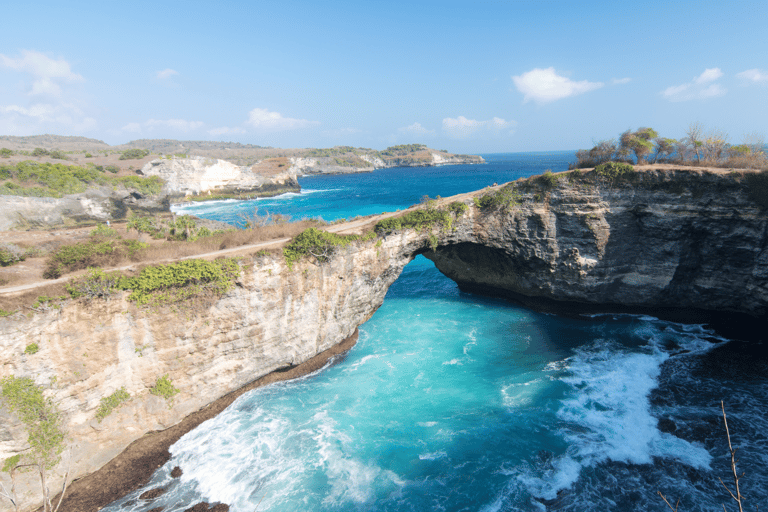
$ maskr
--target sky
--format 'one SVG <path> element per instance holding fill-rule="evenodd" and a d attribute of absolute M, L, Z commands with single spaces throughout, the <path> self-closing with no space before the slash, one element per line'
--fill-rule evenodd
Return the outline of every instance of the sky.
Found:
<path fill-rule="evenodd" d="M 624 130 L 650 126 L 666 137 L 681 138 L 692 122 L 727 134 L 734 145 L 753 135 L 766 136 L 768 117 L 768 1 L 647 1 L 643 2 L 553 1 L 378 1 L 229 1 L 7 2 L 0 32 L 0 135 L 80 135 L 118 144 L 141 138 L 229 141 L 285 148 L 351 146 L 383 149 L 394 144 L 419 143 L 457 153 L 486 153 L 590 148 L 596 141 L 616 137 Z"/>

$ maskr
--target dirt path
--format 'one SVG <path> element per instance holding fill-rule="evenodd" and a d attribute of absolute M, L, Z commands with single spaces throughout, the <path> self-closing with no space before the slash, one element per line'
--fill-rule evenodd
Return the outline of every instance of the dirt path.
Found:
<path fill-rule="evenodd" d="M 291 238 L 280 238 L 263 242 L 224 249 L 206 253 L 198 254 L 177 258 L 152 260 L 106 269 L 104 271 L 123 271 L 135 269 L 139 266 L 154 264 L 170 263 L 176 261 L 192 259 L 202 259 L 211 260 L 224 256 L 247 255 L 264 249 L 279 248 L 289 242 Z M 370 228 L 380 220 L 402 214 L 404 210 L 399 212 L 391 212 L 342 223 L 321 227 L 326 231 L 341 234 L 359 234 Z M 63 284 L 82 274 L 81 272 L 71 274 L 58 279 L 38 281 L 21 285 L 0 288 L 0 294 L 9 295 L 25 292 L 41 287 L 56 284 Z M 80 231 L 87 233 L 90 229 Z M 44 236 L 51 236 L 49 233 Z"/>

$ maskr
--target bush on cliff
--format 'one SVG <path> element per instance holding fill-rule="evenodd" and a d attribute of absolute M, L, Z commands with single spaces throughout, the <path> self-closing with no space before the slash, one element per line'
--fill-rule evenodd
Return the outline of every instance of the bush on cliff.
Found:
<path fill-rule="evenodd" d="M 11 413 L 15 414 L 22 423 L 26 431 L 29 448 L 22 453 L 5 460 L 2 470 L 8 472 L 14 484 L 10 493 L 1 493 L 19 509 L 20 505 L 15 494 L 15 474 L 26 469 L 34 469 L 40 476 L 43 498 L 43 511 L 48 512 L 53 510 L 50 493 L 47 483 L 47 474 L 59 463 L 64 447 L 65 436 L 61 414 L 53 400 L 44 396 L 42 387 L 35 384 L 31 378 L 27 377 L 18 378 L 12 375 L 0 379 L 0 392 L 3 402 Z M 66 489 L 68 474 L 64 477 L 64 486 L 61 494 L 62 498 Z"/>
<path fill-rule="evenodd" d="M 114 187 L 123 186 L 130 190 L 135 190 L 143 194 L 158 194 L 162 188 L 162 180 L 155 176 L 150 177 L 130 176 L 119 177 L 107 176 L 92 166 L 83 167 L 71 165 L 26 161 L 15 164 L 0 165 L 0 180 L 9 180 L 0 185 L 0 195 L 8 195 L 46 197 L 60 197 L 64 195 L 84 192 L 90 186 L 110 185 Z"/>
<path fill-rule="evenodd" d="M 621 183 L 632 182 L 636 181 L 639 177 L 639 175 L 631 164 L 619 162 L 606 162 L 595 167 L 595 173 L 599 176 L 601 180 L 605 182 L 610 186 L 616 185 Z"/>
<path fill-rule="evenodd" d="M 375 226 L 374 230 L 377 234 L 384 235 L 397 231 L 405 229 L 413 229 L 417 231 L 421 231 L 431 228 L 436 225 L 444 227 L 450 227 L 453 220 L 449 212 L 428 206 L 429 207 L 414 210 L 409 212 L 404 215 L 381 220 Z"/>
<path fill-rule="evenodd" d="M 56 279 L 67 273 L 91 267 L 96 267 L 115 264 L 123 259 L 135 259 L 140 251 L 148 247 L 148 244 L 132 240 L 125 240 L 95 236 L 90 241 L 63 246 L 57 249 L 49 256 L 43 275 L 45 279 Z"/>
<path fill-rule="evenodd" d="M 121 289 L 132 291 L 127 300 L 133 301 L 140 305 L 158 305 L 179 302 L 205 293 L 218 297 L 225 293 L 233 287 L 234 281 L 239 274 L 240 268 L 237 260 L 230 258 L 224 258 L 213 261 L 191 259 L 168 264 L 145 267 L 138 276 L 130 278 L 124 277 L 117 286 Z"/>
<path fill-rule="evenodd" d="M 294 263 L 306 256 L 314 256 L 318 262 L 327 262 L 339 248 L 348 246 L 353 242 L 361 240 L 369 240 L 376 236 L 371 233 L 363 236 L 357 235 L 341 235 L 324 231 L 313 227 L 305 230 L 295 237 L 283 250 L 285 260 L 289 268 L 292 268 Z"/>

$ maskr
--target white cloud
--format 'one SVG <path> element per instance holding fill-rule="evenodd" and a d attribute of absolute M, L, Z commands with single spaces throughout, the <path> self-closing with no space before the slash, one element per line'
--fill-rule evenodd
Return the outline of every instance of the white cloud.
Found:
<path fill-rule="evenodd" d="M 208 130 L 208 134 L 212 136 L 219 136 L 229 134 L 244 134 L 245 132 L 244 128 L 236 127 L 233 128 L 229 127 L 220 127 Z"/>
<path fill-rule="evenodd" d="M 156 71 L 156 78 L 160 80 L 163 80 L 179 74 L 178 72 L 172 69 L 168 68 L 165 69 L 160 71 Z"/>
<path fill-rule="evenodd" d="M 142 123 L 132 122 L 122 127 L 121 131 L 129 133 L 138 134 L 146 132 L 150 133 L 163 128 L 185 133 L 197 130 L 203 127 L 204 123 L 200 121 L 189 121 L 181 119 L 168 119 L 164 120 L 150 119 Z"/>
<path fill-rule="evenodd" d="M 489 120 L 481 121 L 467 118 L 463 116 L 459 116 L 456 118 L 444 118 L 442 122 L 442 129 L 450 136 L 456 138 L 465 138 L 470 136 L 479 131 L 488 132 L 500 132 L 501 130 L 508 129 L 512 130 L 516 126 L 516 121 L 507 121 L 501 118 L 495 117 Z"/>
<path fill-rule="evenodd" d="M 724 75 L 719 68 L 710 68 L 705 70 L 702 74 L 695 78 L 690 82 L 675 86 L 671 86 L 661 92 L 661 95 L 670 101 L 674 102 L 685 101 L 718 97 L 726 94 L 727 90 L 719 84 L 714 82 Z"/>
<path fill-rule="evenodd" d="M 28 107 L 17 105 L 0 106 L 0 132 L 11 134 L 22 134 L 37 133 L 49 131 L 63 133 L 79 133 L 94 129 L 97 124 L 96 120 L 88 116 L 74 104 L 68 103 L 62 104 L 36 103 Z"/>
<path fill-rule="evenodd" d="M 190 121 L 179 119 L 158 120 L 150 119 L 144 123 L 148 128 L 164 127 L 186 132 L 192 131 L 202 127 L 204 123 L 200 121 Z"/>
<path fill-rule="evenodd" d="M 33 77 L 32 84 L 28 91 L 29 96 L 47 96 L 60 97 L 62 93 L 61 83 L 72 83 L 85 81 L 82 76 L 72 71 L 69 63 L 64 59 L 55 60 L 39 52 L 30 50 L 22 50 L 20 58 L 12 58 L 0 53 L 0 66 L 28 74 Z"/>
<path fill-rule="evenodd" d="M 738 73 L 736 76 L 744 80 L 764 84 L 768 83 L 768 73 L 762 71 L 756 68 Z"/>
<path fill-rule="evenodd" d="M 722 71 L 718 68 L 705 69 L 705 70 L 700 76 L 695 79 L 695 83 L 700 84 L 708 83 L 716 80 L 723 76 Z"/>
<path fill-rule="evenodd" d="M 319 124 L 318 122 L 302 119 L 288 118 L 277 112 L 273 112 L 266 109 L 259 108 L 255 108 L 249 112 L 249 118 L 246 124 L 259 130 L 268 131 L 280 131 L 304 128 L 308 126 Z"/>
<path fill-rule="evenodd" d="M 625 78 L 618 79 L 614 78 L 612 79 L 611 83 L 615 85 L 624 84 L 629 83 L 632 79 L 627 77 Z"/>
<path fill-rule="evenodd" d="M 431 135 L 435 133 L 435 130 L 430 130 L 424 127 L 418 122 L 414 122 L 413 124 L 406 127 L 399 128 L 398 131 L 400 132 L 407 133 L 413 135 Z"/>
<path fill-rule="evenodd" d="M 584 81 L 575 82 L 564 76 L 557 75 L 554 68 L 550 67 L 546 69 L 537 68 L 517 76 L 513 76 L 512 79 L 518 91 L 524 94 L 524 103 L 532 100 L 538 103 L 545 103 L 584 93 L 602 87 L 604 83 Z"/>

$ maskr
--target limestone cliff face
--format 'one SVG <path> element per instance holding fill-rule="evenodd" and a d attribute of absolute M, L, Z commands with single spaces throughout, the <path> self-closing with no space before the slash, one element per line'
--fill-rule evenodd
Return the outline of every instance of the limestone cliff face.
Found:
<path fill-rule="evenodd" d="M 294 173 L 288 172 L 266 177 L 253 171 L 251 167 L 241 167 L 227 161 L 194 156 L 189 158 L 156 159 L 148 163 L 141 169 L 141 173 L 148 176 L 159 176 L 165 183 L 164 192 L 172 196 L 179 197 L 209 193 L 257 193 L 270 194 L 276 192 L 299 191 L 300 189 Z"/>
<path fill-rule="evenodd" d="M 639 172 L 635 181 L 617 184 L 561 179 L 551 189 L 537 188 L 521 193 L 517 204 L 506 211 L 484 212 L 475 207 L 456 224 L 456 230 L 440 238 L 439 250 L 427 254 L 442 272 L 468 291 L 484 291 L 514 297 L 580 304 L 594 310 L 615 307 L 634 309 L 674 310 L 685 309 L 707 312 L 732 312 L 764 317 L 768 311 L 768 213 L 754 200 L 755 194 L 742 175 L 684 170 L 648 170 Z"/>
<path fill-rule="evenodd" d="M 125 218 L 129 209 L 150 212 L 168 211 L 169 205 L 166 195 L 145 195 L 122 188 L 114 189 L 110 187 L 93 187 L 82 193 L 68 195 L 61 198 L 9 196 L 0 196 L 0 230 L 59 227 L 76 224 L 80 222 L 101 222 Z"/>
<path fill-rule="evenodd" d="M 270 372 L 303 362 L 352 335 L 380 306 L 387 291 L 421 243 L 419 234 L 407 233 L 376 246 L 374 240 L 345 250 L 327 264 L 297 263 L 291 271 L 280 257 L 261 257 L 244 265 L 236 287 L 212 306 L 201 310 L 141 310 L 127 302 L 124 295 L 108 300 L 70 301 L 60 309 L 0 318 L 0 375 L 30 376 L 61 404 L 71 448 L 73 478 L 95 471 L 146 432 L 167 428 L 218 398 Z M 26 437 L 20 424 L 0 407 L 0 461 L 24 449 Z M 99 422 L 94 418 L 101 400 L 124 386 L 132 400 Z M 180 392 L 171 403 L 148 392 L 158 377 L 167 374 Z M 34 474 L 25 474 L 21 488 L 25 503 L 35 503 L 39 485 Z M 26 345 L 37 342 L 41 350 L 33 355 L 24 354 Z M 54 488 L 63 476 L 59 470 L 50 486 Z M 7 510 L 8 502 L 0 502 L 0 510 Z"/>
<path fill-rule="evenodd" d="M 469 155 L 457 155 L 441 153 L 430 151 L 423 151 L 415 155 L 407 155 L 383 159 L 379 157 L 365 154 L 357 155 L 361 160 L 371 165 L 361 166 L 338 165 L 334 158 L 316 157 L 296 157 L 290 158 L 291 165 L 291 172 L 301 175 L 312 174 L 342 174 L 364 172 L 370 172 L 377 169 L 397 167 L 422 167 L 448 165 L 475 164 L 485 163 L 481 156 Z"/>

